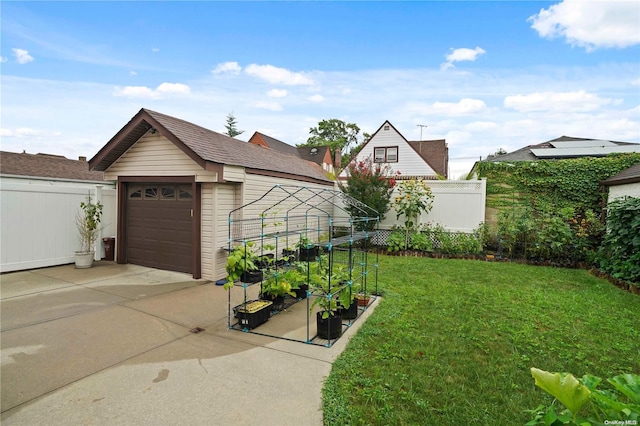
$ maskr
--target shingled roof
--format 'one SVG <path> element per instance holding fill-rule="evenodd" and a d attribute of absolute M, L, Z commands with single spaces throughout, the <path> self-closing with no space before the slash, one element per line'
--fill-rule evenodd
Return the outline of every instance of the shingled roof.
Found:
<path fill-rule="evenodd" d="M 448 148 L 445 139 L 441 139 L 437 140 L 408 141 L 409 145 L 422 157 L 424 161 L 432 167 L 434 171 L 440 175 L 447 177 L 448 175 Z"/>
<path fill-rule="evenodd" d="M 39 154 L 17 153 L 2 151 L 0 153 L 0 174 L 30 177 L 72 180 L 95 181 L 103 181 L 103 173 L 99 171 L 90 171 L 89 166 L 86 160 L 74 160 L 68 159 L 62 156 L 38 153 Z"/>
<path fill-rule="evenodd" d="M 143 108 L 90 160 L 89 165 L 94 170 L 104 171 L 112 164 L 144 134 L 150 129 L 154 128 L 189 156 L 203 168 L 216 167 L 223 165 L 241 166 L 250 169 L 289 175 L 293 178 L 299 176 L 323 182 L 331 182 L 317 165 L 303 160 L 294 155 L 289 155 L 235 139 L 178 118 Z"/>
<path fill-rule="evenodd" d="M 609 178 L 602 182 L 604 185 L 611 186 L 627 184 L 632 183 L 640 183 L 640 163 L 636 163 L 636 164 Z"/>
<path fill-rule="evenodd" d="M 317 164 L 322 165 L 327 152 L 330 151 L 329 146 L 312 146 L 295 147 L 291 145 L 259 132 L 256 131 L 249 140 L 249 143 L 267 147 L 279 152 L 290 155 L 293 155 L 302 159 L 313 162 Z M 332 160 L 330 152 L 328 158 Z M 311 152 L 315 149 L 315 153 Z"/>

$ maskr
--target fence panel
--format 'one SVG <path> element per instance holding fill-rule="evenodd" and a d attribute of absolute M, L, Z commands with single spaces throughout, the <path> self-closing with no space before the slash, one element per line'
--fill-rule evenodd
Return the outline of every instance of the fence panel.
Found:
<path fill-rule="evenodd" d="M 107 182 L 101 185 L 91 183 L 11 178 L 3 178 L 0 187 L 0 272 L 7 272 L 72 263 L 75 261 L 74 252 L 79 249 L 78 233 L 75 222 L 76 214 L 79 210 L 80 202 L 85 200 L 89 192 L 94 200 L 99 200 L 104 206 L 102 223 L 104 227 L 97 245 L 96 258 L 100 259 L 104 253 L 101 236 L 115 236 L 116 224 L 116 190 Z"/>

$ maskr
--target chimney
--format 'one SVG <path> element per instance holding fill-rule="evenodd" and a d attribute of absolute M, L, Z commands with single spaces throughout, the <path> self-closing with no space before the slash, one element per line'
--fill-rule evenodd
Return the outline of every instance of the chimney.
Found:
<path fill-rule="evenodd" d="M 335 153 L 334 166 L 334 170 L 340 170 L 341 168 L 341 150 L 336 148 Z"/>
<path fill-rule="evenodd" d="M 86 162 L 87 160 L 86 156 L 79 156 L 79 161 L 81 161 Z"/>

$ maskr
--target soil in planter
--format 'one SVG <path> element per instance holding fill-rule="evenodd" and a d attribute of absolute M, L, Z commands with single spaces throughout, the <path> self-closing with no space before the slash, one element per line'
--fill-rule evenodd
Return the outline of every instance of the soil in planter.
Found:
<path fill-rule="evenodd" d="M 319 338 L 327 340 L 336 339 L 342 335 L 342 316 L 338 313 L 328 318 L 324 319 L 322 317 L 322 312 L 317 312 L 317 334 Z"/>

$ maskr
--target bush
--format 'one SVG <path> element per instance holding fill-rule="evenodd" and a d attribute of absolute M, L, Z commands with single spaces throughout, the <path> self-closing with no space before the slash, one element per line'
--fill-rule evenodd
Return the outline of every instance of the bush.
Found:
<path fill-rule="evenodd" d="M 607 231 L 598 254 L 599 265 L 601 270 L 620 280 L 640 286 L 640 198 L 627 197 L 612 202 L 608 204 Z"/>

